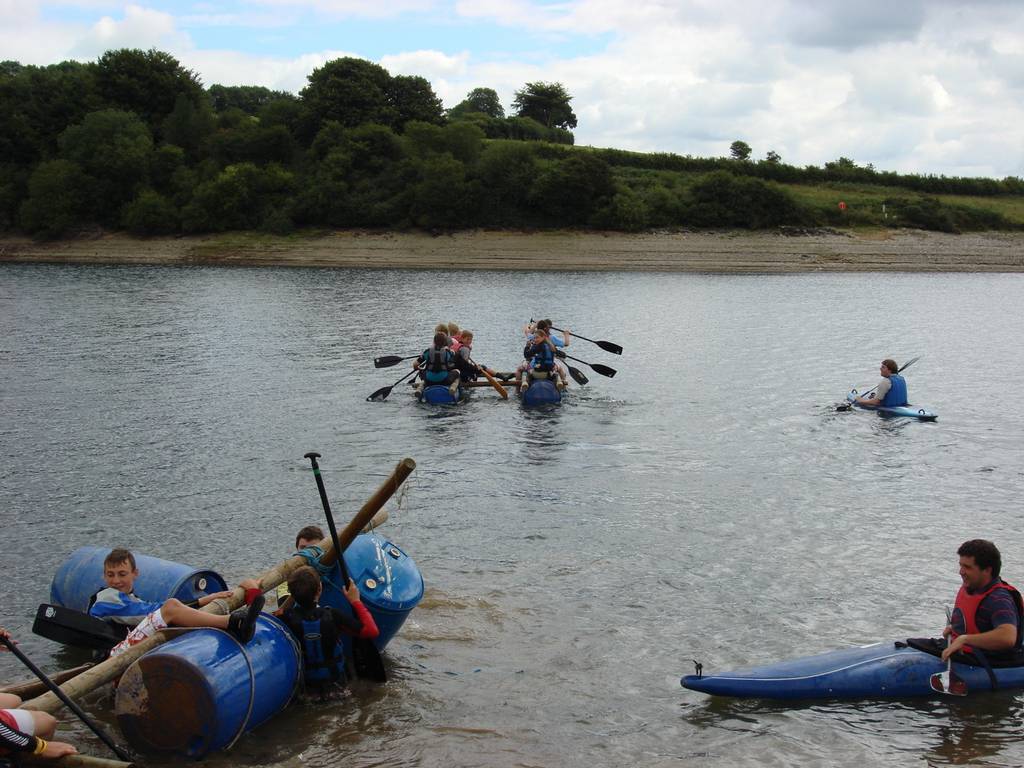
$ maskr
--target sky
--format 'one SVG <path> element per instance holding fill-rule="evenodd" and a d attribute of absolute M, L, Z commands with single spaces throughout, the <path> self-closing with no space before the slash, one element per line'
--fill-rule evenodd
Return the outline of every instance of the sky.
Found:
<path fill-rule="evenodd" d="M 843 156 L 880 170 L 961 176 L 1024 176 L 1024 0 L 275 0 L 223 1 L 0 0 L 0 58 L 43 66 L 65 60 L 95 61 L 105 50 L 127 47 L 167 51 L 208 85 L 257 85 L 299 93 L 312 70 L 335 58 L 352 55 L 378 63 L 394 74 L 426 77 L 447 108 L 456 105 L 475 87 L 494 88 L 509 113 L 515 92 L 529 82 L 560 82 L 573 97 L 576 144 L 698 156 L 727 156 L 733 140 L 748 142 L 756 161 L 772 150 L 792 165 L 820 165 Z"/>

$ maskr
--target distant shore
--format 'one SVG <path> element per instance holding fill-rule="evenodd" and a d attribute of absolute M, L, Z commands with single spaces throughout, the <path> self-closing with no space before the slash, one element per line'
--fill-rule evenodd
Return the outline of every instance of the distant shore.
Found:
<path fill-rule="evenodd" d="M 95 264 L 219 265 L 361 268 L 658 271 L 741 273 L 778 273 L 818 271 L 997 272 L 1024 272 L 1024 233 L 989 232 L 958 235 L 910 230 L 837 231 L 817 230 L 640 233 L 549 231 L 525 232 L 478 230 L 447 234 L 345 231 L 304 233 L 280 237 L 255 233 L 233 233 L 205 236 L 136 238 L 122 234 L 106 234 L 40 243 L 24 237 L 0 237 L 0 263 L 23 262 Z"/>

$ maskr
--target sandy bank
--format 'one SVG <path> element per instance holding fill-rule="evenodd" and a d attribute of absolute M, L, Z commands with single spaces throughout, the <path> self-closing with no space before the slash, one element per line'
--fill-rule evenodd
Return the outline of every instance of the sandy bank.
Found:
<path fill-rule="evenodd" d="M 775 273 L 813 271 L 1024 272 L 1024 233 L 987 233 L 960 235 L 916 231 L 832 232 L 801 234 L 728 232 L 623 234 L 611 233 L 475 231 L 436 236 L 420 233 L 372 233 L 345 231 L 283 237 L 241 234 L 139 239 L 116 233 L 40 244 L 27 238 L 0 237 L 0 262 L 92 263 L 97 264 L 203 264 L 261 266 L 550 270 L 678 271 L 741 273 Z"/>

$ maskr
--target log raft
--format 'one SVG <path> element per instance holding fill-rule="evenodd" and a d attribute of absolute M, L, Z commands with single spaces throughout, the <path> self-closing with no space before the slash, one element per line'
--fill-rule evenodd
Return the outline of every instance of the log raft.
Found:
<path fill-rule="evenodd" d="M 99 687 L 115 680 L 138 658 L 157 646 L 190 629 L 172 627 L 159 632 L 113 658 L 108 659 L 64 683 L 61 688 L 70 699 L 77 700 Z M 417 466 L 412 458 L 403 458 L 390 475 L 339 534 L 339 543 L 343 551 L 371 521 Z M 258 581 L 263 592 L 272 590 L 285 581 L 293 572 L 307 563 L 306 558 L 295 556 L 262 573 Z M 226 613 L 239 607 L 244 603 L 244 589 L 237 587 L 230 598 L 214 601 L 199 610 L 216 614 Z M 54 693 L 49 692 L 23 703 L 22 708 L 53 713 L 61 709 L 62 703 Z M 338 556 L 329 537 L 319 543 L 324 553 L 321 562 L 326 565 L 333 564 Z"/>

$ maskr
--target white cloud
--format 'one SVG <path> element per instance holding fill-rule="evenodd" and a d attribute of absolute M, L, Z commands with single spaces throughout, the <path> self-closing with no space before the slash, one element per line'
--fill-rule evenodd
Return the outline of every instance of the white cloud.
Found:
<path fill-rule="evenodd" d="M 259 4 L 303 10 L 309 10 L 322 15 L 334 18 L 385 18 L 394 17 L 407 12 L 423 12 L 431 10 L 436 4 L 435 0 L 256 0 Z"/>
<path fill-rule="evenodd" d="M 128 48 L 175 50 L 191 48 L 191 40 L 187 34 L 177 29 L 175 18 L 169 14 L 135 5 L 127 5 L 122 19 L 105 16 L 95 23 L 86 35 L 79 39 L 69 54 L 75 58 L 94 58 L 111 49 Z"/>
<path fill-rule="evenodd" d="M 416 75 L 421 76 L 431 81 L 441 78 L 461 77 L 467 75 L 469 54 L 465 52 L 454 55 L 448 55 L 440 51 L 421 50 L 385 56 L 378 62 L 393 75 Z"/>

